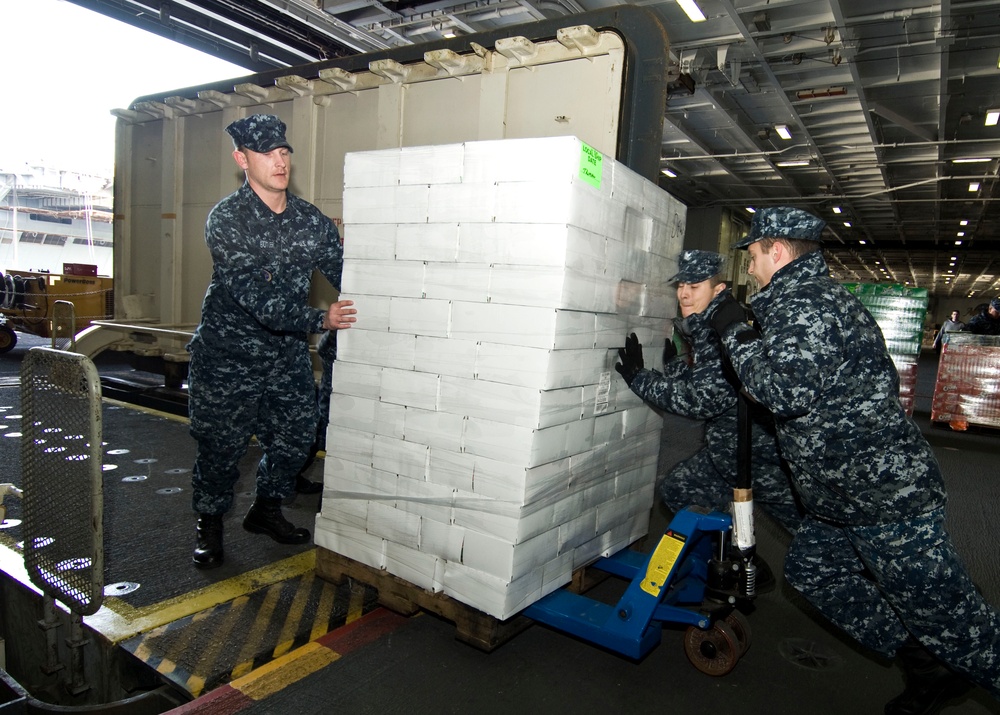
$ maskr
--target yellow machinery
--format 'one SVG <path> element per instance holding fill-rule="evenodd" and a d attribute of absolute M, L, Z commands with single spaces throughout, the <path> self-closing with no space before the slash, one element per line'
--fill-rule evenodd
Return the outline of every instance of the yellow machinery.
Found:
<path fill-rule="evenodd" d="M 3 285 L 0 294 L 0 354 L 7 352 L 17 344 L 15 329 L 43 337 L 65 338 L 72 339 L 78 331 L 88 326 L 93 321 L 113 317 L 113 278 L 92 275 L 40 273 L 24 271 L 10 271 L 0 278 Z"/>

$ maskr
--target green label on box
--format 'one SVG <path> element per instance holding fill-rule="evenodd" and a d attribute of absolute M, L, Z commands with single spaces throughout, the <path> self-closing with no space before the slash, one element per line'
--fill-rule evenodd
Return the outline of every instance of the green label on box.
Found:
<path fill-rule="evenodd" d="M 585 143 L 581 143 L 580 178 L 586 182 L 599 189 L 601 187 L 603 163 L 603 157 L 600 152 Z"/>

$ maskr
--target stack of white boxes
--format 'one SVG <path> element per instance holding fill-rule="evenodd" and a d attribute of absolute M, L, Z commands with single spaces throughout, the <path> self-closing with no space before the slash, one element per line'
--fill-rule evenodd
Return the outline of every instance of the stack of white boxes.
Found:
<path fill-rule="evenodd" d="M 646 533 L 654 490 L 662 418 L 632 394 L 613 367 L 628 332 L 635 332 L 645 347 L 646 366 L 658 366 L 677 300 L 669 283 L 682 245 L 685 207 L 649 181 L 573 137 L 495 141 L 353 153 L 346 157 L 344 202 L 345 254 L 342 296 L 356 301 L 357 325 L 339 335 L 325 464 L 325 489 L 314 540 L 321 547 L 395 575 L 425 589 L 438 591 L 503 620 L 570 580 L 574 569 L 626 547 Z"/>

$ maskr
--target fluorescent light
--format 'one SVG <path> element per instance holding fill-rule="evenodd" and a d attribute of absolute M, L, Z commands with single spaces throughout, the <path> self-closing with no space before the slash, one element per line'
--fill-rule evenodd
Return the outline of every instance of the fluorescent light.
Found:
<path fill-rule="evenodd" d="M 847 221 L 843 222 L 843 225 L 848 228 L 852 227 L 852 226 L 851 222 Z"/>
<path fill-rule="evenodd" d="M 756 212 L 756 209 L 752 207 L 746 207 L 745 209 L 747 212 L 752 214 Z"/>
<path fill-rule="evenodd" d="M 676 178 L 677 175 L 672 171 L 668 168 L 664 168 L 660 170 L 662 174 L 670 178 Z"/>
<path fill-rule="evenodd" d="M 985 157 L 975 157 L 973 158 L 969 158 L 953 159 L 952 162 L 954 164 L 964 164 L 981 163 L 985 163 L 991 161 L 992 159 Z"/>
<path fill-rule="evenodd" d="M 706 20 L 706 17 L 698 6 L 694 0 L 676 0 L 678 4 L 692 22 L 701 22 Z"/>
<path fill-rule="evenodd" d="M 787 125 L 780 124 L 775 126 L 775 130 L 780 137 L 785 140 L 791 140 L 791 134 Z"/>
<path fill-rule="evenodd" d="M 859 245 L 866 245 L 866 241 L 862 239 L 863 240 L 859 240 Z"/>
<path fill-rule="evenodd" d="M 832 208 L 833 213 L 838 215 L 842 213 L 842 209 L 838 206 L 836 206 Z"/>
<path fill-rule="evenodd" d="M 965 233 L 964 231 L 960 231 L 955 234 L 959 237 L 964 237 Z"/>
<path fill-rule="evenodd" d="M 969 222 L 967 221 L 969 220 L 961 220 L 960 222 L 960 226 L 967 226 Z"/>
<path fill-rule="evenodd" d="M 979 190 L 980 186 L 980 182 L 970 182 L 968 189 L 971 192 L 976 192 Z"/>
<path fill-rule="evenodd" d="M 809 165 L 809 160 L 789 160 L 791 161 L 776 162 L 776 167 L 800 167 Z"/>
<path fill-rule="evenodd" d="M 958 246 L 962 245 L 962 241 L 960 240 L 956 240 L 954 243 L 954 245 Z"/>
<path fill-rule="evenodd" d="M 991 109 L 986 111 L 985 126 L 995 126 L 998 124 L 998 120 L 1000 120 L 1000 109 Z"/>

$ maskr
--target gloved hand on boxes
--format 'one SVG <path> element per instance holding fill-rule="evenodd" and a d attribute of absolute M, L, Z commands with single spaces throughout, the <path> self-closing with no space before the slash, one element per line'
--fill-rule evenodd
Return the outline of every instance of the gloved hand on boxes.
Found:
<path fill-rule="evenodd" d="M 639 372 L 644 369 L 644 363 L 641 344 L 639 342 L 635 333 L 631 333 L 626 340 L 626 344 L 624 348 L 619 349 L 619 356 L 622 361 L 615 365 L 615 369 L 620 373 L 628 385 L 631 386 L 632 381 Z"/>

